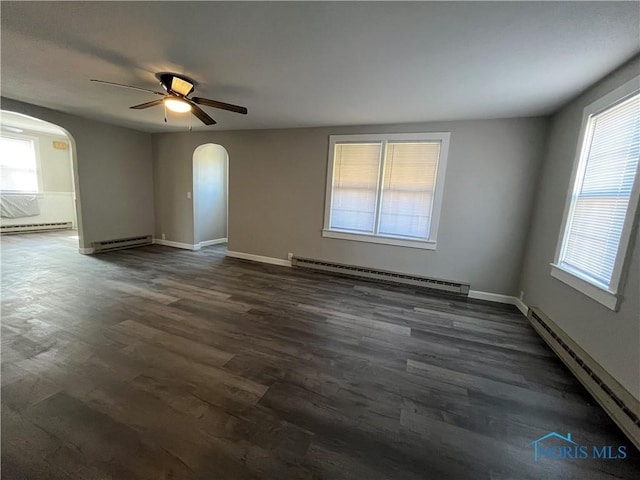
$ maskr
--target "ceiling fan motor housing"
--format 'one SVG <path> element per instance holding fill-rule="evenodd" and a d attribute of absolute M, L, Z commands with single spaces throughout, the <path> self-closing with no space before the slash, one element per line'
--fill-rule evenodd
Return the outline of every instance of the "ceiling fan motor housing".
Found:
<path fill-rule="evenodd" d="M 177 94 L 185 97 L 194 91 L 196 83 L 194 80 L 184 75 L 172 73 L 160 73 L 156 75 L 159 80 L 162 87 L 168 92 Z"/>

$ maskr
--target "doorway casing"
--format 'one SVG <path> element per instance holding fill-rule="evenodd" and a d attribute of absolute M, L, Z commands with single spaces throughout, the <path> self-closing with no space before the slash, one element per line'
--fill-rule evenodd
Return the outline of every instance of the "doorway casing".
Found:
<path fill-rule="evenodd" d="M 91 249 L 83 248 L 84 231 L 82 217 L 82 209 L 79 180 L 77 150 L 75 140 L 68 130 L 56 124 L 36 117 L 13 111 L 7 110 L 0 110 L 0 123 L 4 123 L 5 114 L 22 118 L 26 121 L 34 121 L 44 126 L 53 127 L 61 132 L 61 136 L 65 136 L 68 143 L 71 160 L 71 173 L 73 189 L 73 199 L 75 219 L 77 231 L 79 250 L 80 253 L 89 253 Z"/>

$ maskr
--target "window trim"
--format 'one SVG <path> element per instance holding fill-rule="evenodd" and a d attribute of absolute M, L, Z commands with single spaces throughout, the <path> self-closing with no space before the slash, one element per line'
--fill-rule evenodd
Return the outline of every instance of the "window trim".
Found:
<path fill-rule="evenodd" d="M 573 196 L 577 177 L 588 149 L 585 143 L 586 136 L 590 131 L 589 125 L 592 117 L 618 104 L 632 96 L 640 93 L 640 75 L 607 94 L 589 105 L 584 109 L 578 142 L 564 208 L 561 226 L 550 274 L 554 278 L 566 284 L 610 309 L 616 311 L 619 306 L 620 295 L 623 288 L 622 281 L 624 272 L 628 263 L 630 239 L 637 216 L 638 206 L 640 199 L 640 161 L 636 172 L 634 182 L 622 231 L 609 287 L 603 285 L 573 269 L 560 264 L 560 257 L 564 248 L 568 228 Z"/>
<path fill-rule="evenodd" d="M 322 232 L 323 237 L 346 240 L 351 240 L 379 244 L 399 246 L 422 249 L 435 250 L 443 197 L 445 177 L 450 140 L 450 132 L 424 132 L 426 133 L 377 134 L 329 135 L 329 149 L 326 186 L 324 221 Z M 440 141 L 440 148 L 433 197 L 432 212 L 429 231 L 429 238 L 423 239 L 367 233 L 359 233 L 330 228 L 331 222 L 331 208 L 333 200 L 333 175 L 335 148 L 337 143 L 381 142 L 382 146 L 381 155 L 386 156 L 386 146 L 389 141 L 400 141 L 413 142 L 422 141 L 427 142 Z M 379 187 L 377 194 L 377 207 L 379 204 L 382 191 Z M 379 185 L 385 168 L 379 168 Z M 379 214 L 379 208 L 376 208 L 376 221 Z"/>
<path fill-rule="evenodd" d="M 35 136 L 31 135 L 2 131 L 0 134 L 1 137 L 9 138 L 17 140 L 29 141 L 32 143 L 36 162 L 37 191 L 31 192 L 12 190 L 0 190 L 0 193 L 10 195 L 37 195 L 43 193 L 43 180 L 40 151 L 39 138 Z"/>

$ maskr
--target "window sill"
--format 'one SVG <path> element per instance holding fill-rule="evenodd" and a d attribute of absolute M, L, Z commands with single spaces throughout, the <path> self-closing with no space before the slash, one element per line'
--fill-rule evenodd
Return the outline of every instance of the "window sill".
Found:
<path fill-rule="evenodd" d="M 323 237 L 372 243 L 413 248 L 432 250 L 436 250 L 436 242 L 427 240 L 415 240 L 392 237 L 382 236 L 378 235 L 362 234 L 324 229 L 322 231 Z"/>
<path fill-rule="evenodd" d="M 603 287 L 590 282 L 578 276 L 570 270 L 555 264 L 551 264 L 551 276 L 577 290 L 613 311 L 617 311 L 619 298 L 614 292 L 607 290 Z"/>

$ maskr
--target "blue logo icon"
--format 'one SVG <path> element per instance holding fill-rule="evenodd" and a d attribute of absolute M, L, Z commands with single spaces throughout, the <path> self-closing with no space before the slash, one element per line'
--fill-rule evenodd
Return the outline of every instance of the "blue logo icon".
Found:
<path fill-rule="evenodd" d="M 556 432 L 551 432 L 527 444 L 534 447 L 534 462 L 543 458 L 558 459 L 590 459 L 621 460 L 627 458 L 626 446 L 613 446 L 609 445 L 597 446 L 580 445 L 572 439 L 570 432 L 564 436 Z"/>

